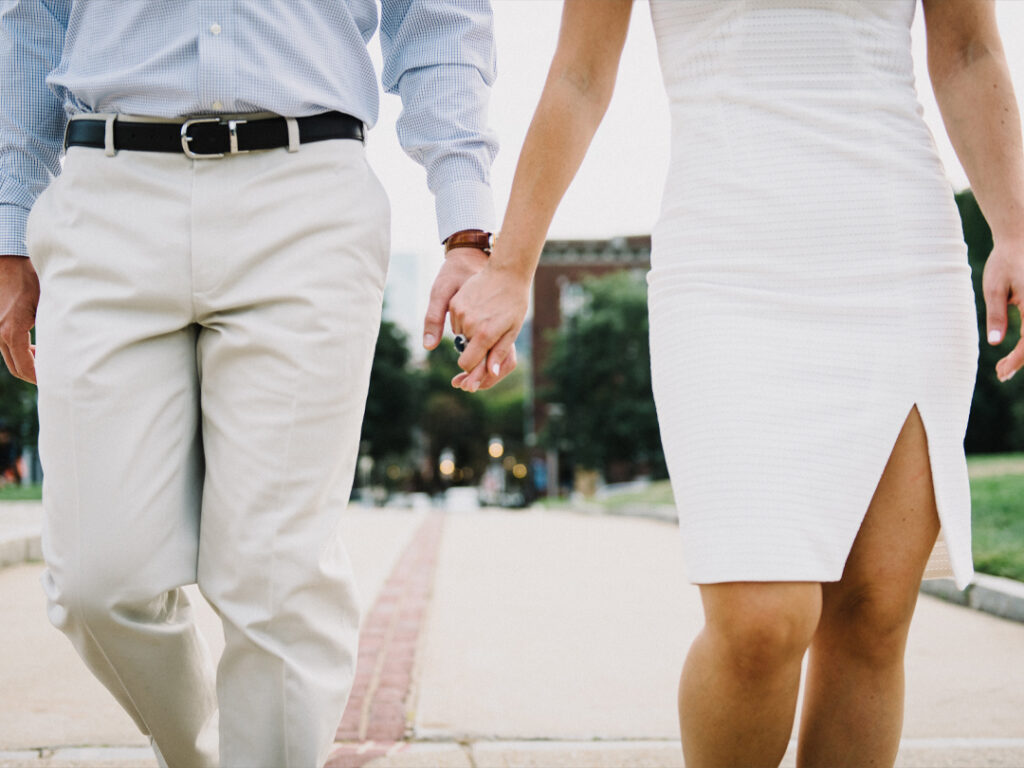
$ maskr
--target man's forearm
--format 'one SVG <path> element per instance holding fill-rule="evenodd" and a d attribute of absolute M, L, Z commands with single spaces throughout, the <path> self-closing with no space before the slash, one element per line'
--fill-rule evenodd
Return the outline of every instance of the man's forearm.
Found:
<path fill-rule="evenodd" d="M 426 169 L 428 186 L 435 196 L 439 242 L 459 230 L 478 229 L 494 231 L 494 214 L 490 183 L 490 167 L 498 147 L 495 135 L 486 125 L 490 89 L 496 75 L 492 12 L 489 0 L 421 0 L 413 3 L 383 0 L 380 32 L 384 64 L 382 79 L 386 92 L 400 94 L 404 108 L 397 124 L 398 137 L 405 151 Z"/>
<path fill-rule="evenodd" d="M 5 110 L 0 119 L 0 253 L 25 255 L 24 230 L 28 214 L 37 196 L 59 170 L 59 158 L 65 120 L 63 106 L 44 81 L 60 58 L 67 21 L 68 0 L 57 0 L 48 5 L 40 0 L 11 0 L 0 15 L 0 38 L 5 53 L 0 59 L 0 102 Z"/>

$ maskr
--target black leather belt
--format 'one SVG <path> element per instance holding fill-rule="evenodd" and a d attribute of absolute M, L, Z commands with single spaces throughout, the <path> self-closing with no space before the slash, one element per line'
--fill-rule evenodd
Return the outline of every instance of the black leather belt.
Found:
<path fill-rule="evenodd" d="M 227 119 L 219 117 L 197 117 L 174 123 L 129 122 L 118 119 L 112 123 L 114 150 L 126 150 L 182 153 L 191 158 L 217 158 L 225 155 L 290 146 L 287 123 L 283 117 L 252 119 Z M 337 139 L 363 140 L 363 123 L 356 118 L 339 112 L 328 112 L 296 119 L 300 143 Z M 76 119 L 68 123 L 64 147 L 81 146 L 105 148 L 106 121 L 101 119 Z"/>

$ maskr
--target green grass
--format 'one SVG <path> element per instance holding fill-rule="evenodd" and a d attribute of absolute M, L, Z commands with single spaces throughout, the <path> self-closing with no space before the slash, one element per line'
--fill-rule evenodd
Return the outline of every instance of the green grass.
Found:
<path fill-rule="evenodd" d="M 669 480 L 653 481 L 647 488 L 637 491 L 618 493 L 608 497 L 588 499 L 587 503 L 603 508 L 611 512 L 615 512 L 625 507 L 648 505 L 673 505 L 674 501 Z M 574 502 L 568 498 L 552 498 L 542 497 L 537 500 L 538 504 L 547 509 L 570 509 Z"/>
<path fill-rule="evenodd" d="M 618 493 L 605 498 L 594 500 L 600 505 L 611 511 L 630 506 L 655 505 L 674 505 L 674 500 L 669 480 L 654 481 L 644 489 L 637 491 Z"/>
<path fill-rule="evenodd" d="M 17 486 L 11 485 L 0 487 L 0 502 L 5 501 L 14 501 L 37 500 L 41 500 L 41 485 L 36 484 L 27 486 Z"/>
<path fill-rule="evenodd" d="M 1017 473 L 998 476 L 976 477 L 971 482 L 973 517 L 973 550 L 976 569 L 980 572 L 1024 581 L 1024 474 Z"/>

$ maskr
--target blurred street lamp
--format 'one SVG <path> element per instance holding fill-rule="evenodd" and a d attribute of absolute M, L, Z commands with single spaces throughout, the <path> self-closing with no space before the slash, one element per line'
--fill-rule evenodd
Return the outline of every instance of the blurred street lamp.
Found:
<path fill-rule="evenodd" d="M 560 493 L 560 483 L 559 450 L 563 448 L 564 439 L 563 439 L 565 407 L 562 403 L 549 403 L 547 407 L 550 431 L 552 436 L 551 443 L 546 453 L 546 462 L 547 484 L 546 493 L 548 497 L 558 497 Z M 570 324 L 570 329 L 574 328 Z"/>
<path fill-rule="evenodd" d="M 445 449 L 440 453 L 439 470 L 442 476 L 446 479 L 451 479 L 455 473 L 456 469 L 454 458 L 454 453 L 449 449 Z"/>
<path fill-rule="evenodd" d="M 498 436 L 494 436 L 490 438 L 488 449 L 488 453 L 491 458 L 498 459 L 502 457 L 504 453 L 504 447 L 502 439 Z"/>

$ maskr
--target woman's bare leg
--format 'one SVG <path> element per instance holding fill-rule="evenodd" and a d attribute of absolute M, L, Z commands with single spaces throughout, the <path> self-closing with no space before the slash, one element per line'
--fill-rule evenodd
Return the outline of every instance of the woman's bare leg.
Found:
<path fill-rule="evenodd" d="M 692 646 L 683 669 L 679 692 L 679 708 L 684 758 L 687 768 L 754 768 L 779 765 L 792 731 L 801 670 L 801 661 L 817 625 L 821 607 L 821 589 L 818 583 L 726 583 L 700 586 L 707 624 Z"/>
<path fill-rule="evenodd" d="M 939 530 L 925 430 L 916 406 L 908 416 L 853 546 L 840 582 L 822 585 L 823 599 L 821 621 L 811 644 L 806 692 L 801 724 L 797 763 L 802 768 L 892 766 L 897 754 L 902 727 L 904 691 L 904 650 L 922 575 Z"/>

